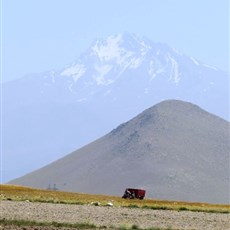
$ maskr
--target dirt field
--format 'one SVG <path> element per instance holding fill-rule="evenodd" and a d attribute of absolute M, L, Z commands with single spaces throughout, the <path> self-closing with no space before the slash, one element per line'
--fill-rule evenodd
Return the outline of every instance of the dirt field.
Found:
<path fill-rule="evenodd" d="M 63 228 L 51 227 L 47 227 L 31 226 L 26 226 L 20 227 L 12 225 L 8 226 L 0 226 L 0 229 L 3 230 L 73 230 L 73 228 Z"/>
<path fill-rule="evenodd" d="M 1 201 L 0 203 L 1 219 L 19 219 L 42 222 L 79 223 L 87 223 L 94 224 L 98 226 L 105 226 L 108 228 L 125 226 L 130 227 L 134 224 L 141 228 L 151 228 L 156 227 L 166 229 L 166 228 L 179 229 L 214 230 L 226 230 L 230 229 L 230 215 L 228 214 L 207 213 L 199 212 L 181 211 L 157 210 L 153 210 L 137 208 L 109 207 L 105 207 L 89 205 L 71 205 L 63 204 L 41 203 L 7 201 Z M 70 228 L 44 227 L 26 227 L 16 228 L 16 226 L 0 226 L 0 229 L 13 230 L 51 230 L 72 229 Z"/>

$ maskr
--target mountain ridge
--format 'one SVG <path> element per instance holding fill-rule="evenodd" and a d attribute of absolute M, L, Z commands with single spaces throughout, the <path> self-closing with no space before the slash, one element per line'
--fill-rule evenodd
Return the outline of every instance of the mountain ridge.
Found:
<path fill-rule="evenodd" d="M 5 165 L 3 178 L 6 181 L 30 171 L 56 159 L 71 151 L 92 141 L 105 134 L 118 125 L 128 120 L 154 104 L 167 99 L 178 99 L 188 101 L 197 105 L 210 112 L 229 121 L 229 79 L 229 75 L 213 67 L 208 66 L 164 44 L 153 42 L 147 39 L 128 34 L 117 34 L 101 40 L 97 40 L 73 63 L 59 70 L 48 71 L 40 74 L 33 74 L 17 80 L 3 84 L 3 131 L 4 135 L 3 144 L 4 159 L 3 166 Z M 33 158 L 31 154 L 39 156 L 39 161 L 30 163 Z M 11 163 L 13 158 L 19 159 L 20 166 Z"/>

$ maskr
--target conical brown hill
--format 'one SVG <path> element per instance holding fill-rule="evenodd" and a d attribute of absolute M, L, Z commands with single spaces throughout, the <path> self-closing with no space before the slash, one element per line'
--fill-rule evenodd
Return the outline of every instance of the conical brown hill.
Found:
<path fill-rule="evenodd" d="M 61 190 L 74 191 L 89 193 L 122 195 L 126 187 L 133 187 L 146 189 L 146 196 L 159 199 L 193 201 L 215 203 L 229 203 L 229 154 L 230 150 L 229 133 L 229 122 L 226 121 L 203 110 L 197 106 L 186 102 L 175 100 L 169 100 L 160 103 L 146 110 L 131 120 L 119 126 L 108 134 L 59 160 L 49 165 L 15 180 L 11 181 L 12 184 L 17 184 L 43 188 L 47 188 L 50 185 L 56 184 L 56 187 Z"/>

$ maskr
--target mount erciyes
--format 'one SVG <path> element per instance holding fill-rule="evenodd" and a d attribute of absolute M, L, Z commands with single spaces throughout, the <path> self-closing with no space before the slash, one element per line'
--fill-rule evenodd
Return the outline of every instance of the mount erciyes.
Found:
<path fill-rule="evenodd" d="M 147 39 L 128 34 L 120 34 L 115 36 L 111 36 L 104 40 L 97 40 L 72 64 L 58 71 L 50 71 L 39 74 L 31 74 L 20 79 L 3 84 L 3 147 L 3 179 L 6 181 L 42 166 L 105 134 L 118 125 L 130 119 L 147 108 L 165 99 L 181 99 L 198 105 L 208 111 L 228 120 L 228 83 L 229 75 L 215 68 L 202 63 L 164 44 L 153 42 Z M 18 160 L 13 162 L 12 158 Z"/>
<path fill-rule="evenodd" d="M 50 185 L 56 184 L 56 187 L 61 190 L 91 193 L 122 195 L 126 187 L 134 187 L 146 189 L 148 197 L 170 200 L 177 200 L 194 201 L 214 203 L 229 203 L 229 151 L 230 147 L 229 136 L 230 123 L 218 117 L 206 112 L 197 106 L 186 102 L 174 100 L 169 100 L 160 103 L 144 111 L 134 118 L 127 122 L 122 124 L 106 135 L 49 165 L 15 180 L 10 183 L 35 187 L 46 188 Z"/>

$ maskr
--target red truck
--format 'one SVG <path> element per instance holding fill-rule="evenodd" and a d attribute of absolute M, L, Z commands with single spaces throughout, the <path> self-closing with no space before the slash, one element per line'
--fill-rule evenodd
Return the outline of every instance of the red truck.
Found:
<path fill-rule="evenodd" d="M 123 196 L 121 197 L 126 199 L 128 198 L 129 199 L 144 199 L 146 191 L 141 189 L 127 188 L 125 191 Z"/>

